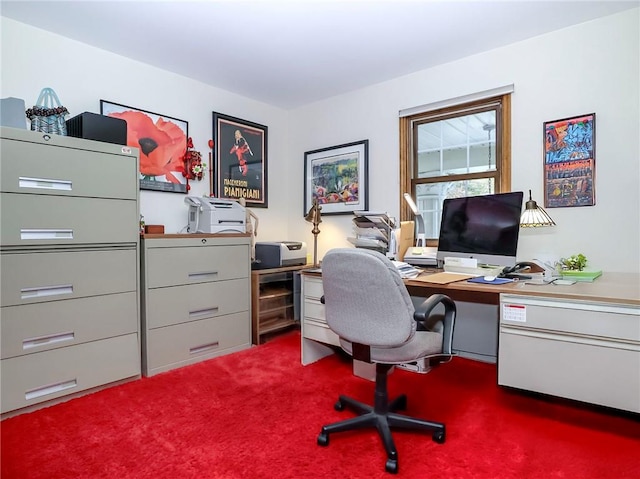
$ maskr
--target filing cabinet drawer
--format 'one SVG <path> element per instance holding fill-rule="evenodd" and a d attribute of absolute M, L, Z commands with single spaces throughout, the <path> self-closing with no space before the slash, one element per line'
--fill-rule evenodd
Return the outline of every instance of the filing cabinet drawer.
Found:
<path fill-rule="evenodd" d="M 0 181 L 1 191 L 6 192 L 106 198 L 116 198 L 136 200 L 138 184 L 138 169 L 134 154 L 129 155 L 107 154 L 96 151 L 68 148 L 24 141 L 11 140 L 3 138 L 1 142 L 1 155 L 2 159 Z M 122 151 L 122 147 L 109 145 L 112 151 Z M 101 144 L 91 143 L 96 146 Z"/>
<path fill-rule="evenodd" d="M 320 279 L 305 277 L 304 282 L 304 294 L 305 298 L 315 299 L 319 301 L 323 294 L 323 287 L 322 280 Z"/>
<path fill-rule="evenodd" d="M 330 329 L 325 321 L 316 321 L 305 318 L 303 329 L 303 337 L 309 339 L 315 340 L 325 344 L 329 344 L 337 346 L 340 346 L 339 338 L 337 334 Z"/>
<path fill-rule="evenodd" d="M 137 276 L 136 272 L 137 256 L 135 249 L 109 250 L 85 249 L 74 251 L 54 251 L 34 253 L 7 253 L 0 255 L 1 269 L 1 300 L 2 306 L 7 306 L 91 296 L 101 294 L 137 291 Z"/>
<path fill-rule="evenodd" d="M 124 293 L 16 306 L 3 307 L 1 313 L 1 347 L 2 359 L 49 350 L 131 333 L 138 332 L 137 309 L 137 300 L 135 292 Z"/>
<path fill-rule="evenodd" d="M 317 301 L 313 301 L 305 300 L 304 305 L 304 310 L 305 318 L 311 318 L 322 321 L 326 325 L 325 305 Z"/>
<path fill-rule="evenodd" d="M 157 288 L 148 291 L 145 309 L 146 325 L 149 329 L 215 317 L 249 310 L 249 285 L 246 280 L 240 279 L 210 283 L 203 283 L 192 285 L 184 285 L 166 288 Z"/>
<path fill-rule="evenodd" d="M 2 402 L 2 413 L 88 389 L 104 384 L 140 375 L 140 367 L 138 337 L 137 333 L 92 342 L 8 359 L 3 359 L 0 363 L 2 382 L 1 398 Z"/>
<path fill-rule="evenodd" d="M 3 246 L 16 245 L 24 246 L 61 244 L 70 245 L 93 243 L 136 243 L 139 238 L 139 219 L 136 201 L 93 198 L 84 198 L 6 193 L 1 193 L 1 202 L 2 228 L 0 235 Z"/>
<path fill-rule="evenodd" d="M 155 329 L 148 331 L 146 375 L 152 375 L 164 371 L 236 351 L 249 347 L 251 343 L 250 336 L 250 326 L 249 311 L 225 316 Z"/>
<path fill-rule="evenodd" d="M 640 413 L 640 345 L 635 345 L 552 334 L 546 334 L 519 329 L 503 327 L 500 333 L 498 384 L 620 409 Z"/>
<path fill-rule="evenodd" d="M 146 252 L 146 287 L 151 288 L 244 278 L 248 278 L 249 273 L 248 262 L 249 254 L 248 245 L 234 245 L 232 246 L 197 246 L 177 248 L 149 248 Z"/>
<path fill-rule="evenodd" d="M 501 302 L 506 304 L 501 307 L 501 323 L 509 326 L 565 333 L 591 337 L 610 338 L 640 344 L 640 308 L 637 306 L 584 301 L 578 302 L 568 300 L 540 298 L 502 294 Z M 515 316 L 511 321 L 504 313 L 511 304 L 519 306 L 523 314 Z"/>

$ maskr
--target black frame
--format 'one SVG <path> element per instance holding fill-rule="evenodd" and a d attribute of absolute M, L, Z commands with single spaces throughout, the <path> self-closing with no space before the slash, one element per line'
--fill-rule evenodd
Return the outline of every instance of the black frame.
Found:
<path fill-rule="evenodd" d="M 213 183 L 214 189 L 211 193 L 216 197 L 224 199 L 236 199 L 245 198 L 246 206 L 268 208 L 268 164 L 267 160 L 268 144 L 268 127 L 263 125 L 213 111 L 213 163 L 215 167 L 215 179 Z M 236 132 L 240 133 L 242 140 L 236 139 Z"/>
<path fill-rule="evenodd" d="M 353 142 L 316 150 L 305 152 L 304 181 L 304 205 L 303 216 L 307 214 L 315 198 L 319 204 L 322 208 L 322 215 L 338 215 L 351 214 L 355 211 L 366 211 L 368 207 L 368 155 L 369 139 Z M 338 163 L 343 165 L 355 162 L 356 178 L 351 177 L 345 182 L 343 175 L 335 175 Z M 316 173 L 314 176 L 314 168 L 316 168 Z"/>

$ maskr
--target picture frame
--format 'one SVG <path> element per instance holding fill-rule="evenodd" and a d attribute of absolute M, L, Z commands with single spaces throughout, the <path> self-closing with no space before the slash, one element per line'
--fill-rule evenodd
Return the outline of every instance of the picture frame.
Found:
<path fill-rule="evenodd" d="M 590 113 L 562 119 L 544 122 L 544 202 L 546 208 L 562 207 L 595 206 L 595 141 L 596 113 Z"/>
<path fill-rule="evenodd" d="M 247 206 L 264 208 L 268 208 L 268 161 L 267 157 L 268 149 L 268 127 L 263 125 L 213 111 L 213 150 L 215 170 L 215 177 L 213 194 L 216 198 L 237 200 L 244 197 Z"/>
<path fill-rule="evenodd" d="M 368 157 L 369 139 L 305 152 L 304 177 L 304 206 L 303 215 L 306 215 L 315 199 L 322 208 L 322 215 L 336 215 L 351 214 L 355 211 L 366 211 L 368 207 Z"/>
<path fill-rule="evenodd" d="M 150 190 L 186 194 L 188 190 L 188 181 L 184 173 L 184 156 L 187 149 L 188 129 L 188 122 L 161 114 L 105 100 L 100 100 L 100 110 L 102 115 L 127 120 L 127 145 L 139 149 L 139 186 L 141 190 Z"/>

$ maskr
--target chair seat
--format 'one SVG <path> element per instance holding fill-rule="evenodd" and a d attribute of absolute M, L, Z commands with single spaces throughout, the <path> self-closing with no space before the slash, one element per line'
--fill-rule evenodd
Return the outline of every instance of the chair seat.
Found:
<path fill-rule="evenodd" d="M 370 351 L 371 363 L 400 364 L 413 361 L 430 356 L 442 353 L 443 336 L 440 332 L 424 331 L 416 331 L 410 340 L 401 346 L 390 348 L 381 348 L 371 347 Z M 353 355 L 352 346 L 350 342 L 340 338 L 341 348 L 351 355 Z"/>

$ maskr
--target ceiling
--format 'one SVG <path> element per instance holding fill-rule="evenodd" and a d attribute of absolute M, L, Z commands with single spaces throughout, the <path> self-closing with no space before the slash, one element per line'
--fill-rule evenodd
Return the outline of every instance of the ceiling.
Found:
<path fill-rule="evenodd" d="M 284 109 L 290 109 L 548 32 L 638 6 L 639 0 L 615 1 L 483 1 L 407 0 L 385 1 L 352 0 L 332 1 L 222 0 L 212 1 L 116 1 L 0 0 L 1 15 L 250 98 Z"/>

